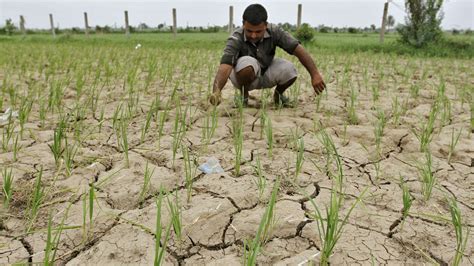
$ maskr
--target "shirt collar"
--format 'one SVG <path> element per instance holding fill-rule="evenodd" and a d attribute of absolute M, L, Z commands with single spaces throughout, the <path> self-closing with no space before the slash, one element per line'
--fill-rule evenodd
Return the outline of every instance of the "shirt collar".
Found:
<path fill-rule="evenodd" d="M 268 31 L 268 26 L 266 31 L 265 31 L 263 39 L 260 40 L 261 43 L 263 40 L 264 39 L 269 38 L 271 37 Z M 243 29 L 242 28 L 243 32 L 244 42 L 247 42 L 246 33 L 245 35 L 245 30 Z"/>

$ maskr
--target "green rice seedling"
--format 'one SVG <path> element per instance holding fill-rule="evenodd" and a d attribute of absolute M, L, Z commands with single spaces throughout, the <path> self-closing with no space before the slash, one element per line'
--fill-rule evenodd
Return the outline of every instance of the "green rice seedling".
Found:
<path fill-rule="evenodd" d="M 148 160 L 145 167 L 144 177 L 144 181 L 142 189 L 139 196 L 139 204 L 142 204 L 149 190 L 150 186 L 151 177 L 152 177 L 155 170 L 156 169 L 150 170 L 148 162 Z"/>
<path fill-rule="evenodd" d="M 18 153 L 21 147 L 21 145 L 19 145 L 18 141 L 19 137 L 19 135 L 18 133 L 15 137 L 15 138 L 13 142 L 13 146 L 12 150 L 13 154 L 13 161 L 17 162 Z"/>
<path fill-rule="evenodd" d="M 443 110 L 441 113 L 441 122 L 443 126 L 449 125 L 451 123 L 452 115 L 452 107 L 451 102 L 448 97 L 444 97 L 440 104 L 442 106 Z"/>
<path fill-rule="evenodd" d="M 379 98 L 380 94 L 379 90 L 379 86 L 375 84 L 371 86 L 372 92 L 372 99 L 374 107 L 377 102 Z"/>
<path fill-rule="evenodd" d="M 65 137 L 65 120 L 62 118 L 53 133 L 53 141 L 52 145 L 49 146 L 53 154 L 55 160 L 56 166 L 59 166 L 60 160 L 64 150 L 63 145 L 63 140 Z"/>
<path fill-rule="evenodd" d="M 216 128 L 217 128 L 218 118 L 217 114 L 218 114 L 216 106 L 213 106 L 210 112 L 208 111 L 206 116 L 203 120 L 204 125 L 203 126 L 203 141 L 207 146 L 210 142 L 210 141 L 214 135 Z"/>
<path fill-rule="evenodd" d="M 94 183 L 90 183 L 92 184 L 89 184 L 89 191 L 84 193 L 83 202 L 83 222 L 82 226 L 83 234 L 83 243 L 86 243 L 89 238 L 90 233 L 92 233 L 94 224 L 93 223 L 94 208 L 95 192 L 95 187 Z"/>
<path fill-rule="evenodd" d="M 89 231 L 93 232 L 92 231 L 93 223 L 92 223 L 94 211 L 95 190 L 95 186 L 94 183 L 91 183 L 89 189 L 88 198 L 89 208 L 89 227 L 90 225 Z"/>
<path fill-rule="evenodd" d="M 119 115 L 122 114 L 123 114 L 122 107 L 122 102 L 121 104 L 117 106 L 117 107 L 114 111 L 112 118 L 112 126 L 115 132 L 116 132 L 117 142 L 119 142 L 119 138 L 117 134 L 117 133 L 119 130 L 119 123 L 120 119 Z"/>
<path fill-rule="evenodd" d="M 456 135 L 455 132 L 454 127 L 452 130 L 451 141 L 449 146 L 448 159 L 448 163 L 452 162 L 451 161 L 452 156 L 454 153 L 454 151 L 459 139 L 462 132 L 462 127 Z"/>
<path fill-rule="evenodd" d="M 254 170 L 257 177 L 253 177 L 253 180 L 256 185 L 258 189 L 259 194 L 258 195 L 258 200 L 260 201 L 266 188 L 267 181 L 264 175 L 263 176 L 263 172 L 262 168 L 259 154 L 257 154 L 255 160 Z"/>
<path fill-rule="evenodd" d="M 314 100 L 316 108 L 315 112 L 318 113 L 320 112 L 321 104 L 322 94 L 319 94 L 315 96 Z"/>
<path fill-rule="evenodd" d="M 381 168 L 380 164 L 381 160 L 377 160 L 374 162 L 375 174 L 375 179 L 377 184 L 378 184 L 381 177 L 381 171 L 380 166 Z"/>
<path fill-rule="evenodd" d="M 268 115 L 266 109 L 262 108 L 260 112 L 260 118 L 259 116 L 260 126 L 260 139 L 263 139 L 264 131 L 265 133 L 266 124 L 266 120 Z"/>
<path fill-rule="evenodd" d="M 296 156 L 295 175 L 295 179 L 297 178 L 301 171 L 304 161 L 304 141 L 303 137 L 301 137 L 296 139 Z"/>
<path fill-rule="evenodd" d="M 342 141 L 344 145 L 346 145 L 350 142 L 349 141 L 347 133 L 347 130 L 348 124 L 345 122 L 344 121 L 342 136 Z"/>
<path fill-rule="evenodd" d="M 29 99 L 27 96 L 22 102 L 19 110 L 18 117 L 20 124 L 20 134 L 21 138 L 23 138 L 24 126 L 27 121 L 28 121 L 29 115 L 31 111 L 33 103 L 33 99 Z"/>
<path fill-rule="evenodd" d="M 50 257 L 52 256 L 53 249 L 52 230 L 52 218 L 51 213 L 50 213 L 48 221 L 47 231 L 47 235 L 45 251 L 44 260 L 43 262 L 45 266 L 54 265 L 54 264 Z"/>
<path fill-rule="evenodd" d="M 381 155 L 381 143 L 384 132 L 384 130 L 386 123 L 386 119 L 385 114 L 383 110 L 379 109 L 377 112 L 377 121 L 375 122 L 374 129 L 374 135 L 377 153 L 380 155 Z"/>
<path fill-rule="evenodd" d="M 393 99 L 392 97 L 392 110 L 393 124 L 396 128 L 398 126 L 401 114 L 400 104 L 396 95 Z"/>
<path fill-rule="evenodd" d="M 233 131 L 232 130 L 233 136 L 233 141 L 235 153 L 235 157 L 234 166 L 235 175 L 238 176 L 240 175 L 240 166 L 242 157 L 243 135 L 243 114 L 241 113 L 235 117 L 232 121 Z"/>
<path fill-rule="evenodd" d="M 87 219 L 87 210 L 88 212 L 87 203 L 87 199 L 86 194 L 87 196 L 87 191 L 85 188 L 82 199 L 82 207 L 83 211 L 82 216 L 82 230 L 83 240 L 83 244 L 87 242 L 88 238 L 88 234 Z"/>
<path fill-rule="evenodd" d="M 85 107 L 80 104 L 76 104 L 74 112 L 73 110 L 74 116 L 74 120 L 72 124 L 72 128 L 74 129 L 74 136 L 76 141 L 81 142 L 81 136 L 84 130 L 84 121 L 86 117 L 86 112 Z"/>
<path fill-rule="evenodd" d="M 86 82 L 86 75 L 85 71 L 88 71 L 84 69 L 81 69 L 75 73 L 75 85 L 76 95 L 76 99 L 79 100 L 83 94 L 83 89 Z"/>
<path fill-rule="evenodd" d="M 349 124 L 354 125 L 358 124 L 358 119 L 356 111 L 357 97 L 357 93 L 354 87 L 351 87 L 351 93 L 350 104 L 348 110 L 348 120 Z"/>
<path fill-rule="evenodd" d="M 364 65 L 363 74 L 363 83 L 365 88 L 365 92 L 367 92 L 369 87 L 369 75 L 368 66 L 366 65 Z"/>
<path fill-rule="evenodd" d="M 98 124 L 98 133 L 101 133 L 103 125 L 103 124 L 105 121 L 104 117 L 105 115 L 105 106 L 102 106 L 101 111 L 99 115 Z"/>
<path fill-rule="evenodd" d="M 52 217 L 50 212 L 48 221 L 47 236 L 45 251 L 45 254 L 43 262 L 44 265 L 55 265 L 56 255 L 60 241 L 63 230 L 68 229 L 74 229 L 78 228 L 74 226 L 72 227 L 68 227 L 64 226 L 67 217 L 70 209 L 73 204 L 71 201 L 66 208 L 65 213 L 62 218 L 60 223 L 57 228 L 54 229 L 55 233 L 52 237 L 52 230 L 53 232 L 52 223 Z"/>
<path fill-rule="evenodd" d="M 129 169 L 129 158 L 128 154 L 129 150 L 128 135 L 128 120 L 126 116 L 125 117 L 124 112 L 121 112 L 121 118 L 112 118 L 114 119 L 113 123 L 113 127 L 116 135 L 118 145 L 122 152 L 123 152 L 125 161 L 125 167 Z"/>
<path fill-rule="evenodd" d="M 447 202 L 448 202 L 451 215 L 451 221 L 453 225 L 455 231 L 456 237 L 456 252 L 452 261 L 453 265 L 460 265 L 467 245 L 467 241 L 469 236 L 470 231 L 469 227 L 463 224 L 461 211 L 457 204 L 456 198 L 447 198 Z"/>
<path fill-rule="evenodd" d="M 428 150 L 426 151 L 425 152 L 425 161 L 423 162 L 418 162 L 418 166 L 417 166 L 419 173 L 419 177 L 422 184 L 422 192 L 425 202 L 429 200 L 431 196 L 433 186 L 437 183 L 436 178 L 432 170 L 432 158 L 431 154 L 429 150 Z"/>
<path fill-rule="evenodd" d="M 140 143 L 143 143 L 146 135 L 149 129 L 151 124 L 151 120 L 154 114 L 153 105 L 150 110 L 147 113 L 146 118 L 141 130 Z"/>
<path fill-rule="evenodd" d="M 418 95 L 419 95 L 420 87 L 417 83 L 410 85 L 410 95 L 412 98 L 417 99 Z"/>
<path fill-rule="evenodd" d="M 189 203 L 191 199 L 192 193 L 193 182 L 196 172 L 196 159 L 191 157 L 189 153 L 188 148 L 183 145 L 182 145 L 181 149 L 182 151 L 184 163 L 185 179 L 185 185 L 187 192 L 187 202 Z"/>
<path fill-rule="evenodd" d="M 11 106 L 15 106 L 17 105 L 18 93 L 19 90 L 16 88 L 11 84 L 9 84 L 8 88 L 7 86 L 7 91 L 9 95 L 10 104 Z"/>
<path fill-rule="evenodd" d="M 3 193 L 4 197 L 3 204 L 5 209 L 8 209 L 9 205 L 10 202 L 12 198 L 13 188 L 13 180 L 14 180 L 11 167 L 10 169 L 4 168 L 2 172 L 3 181 L 2 188 Z"/>
<path fill-rule="evenodd" d="M 69 145 L 67 138 L 65 138 L 65 146 L 64 150 L 63 157 L 65 164 L 66 172 L 67 176 L 69 176 L 73 173 L 72 172 L 74 165 L 74 160 L 78 150 L 78 146 L 75 144 Z"/>
<path fill-rule="evenodd" d="M 89 95 L 87 102 L 93 115 L 94 114 L 95 114 L 97 110 L 100 98 L 101 90 L 102 89 L 98 89 L 97 86 L 92 86 L 88 95 Z"/>
<path fill-rule="evenodd" d="M 266 141 L 268 146 L 268 154 L 270 158 L 272 158 L 273 152 L 274 143 L 273 134 L 272 120 L 271 119 L 267 114 L 265 114 L 264 119 Z"/>
<path fill-rule="evenodd" d="M 326 156 L 326 173 L 331 179 L 335 175 L 331 175 L 331 166 L 334 158 L 335 159 L 339 162 L 341 160 L 337 154 L 336 148 L 332 139 L 327 133 L 324 128 L 321 128 L 320 133 L 317 137 L 321 144 L 323 145 Z M 342 177 L 342 167 L 340 170 L 340 174 L 335 176 L 337 177 Z M 342 164 L 337 164 L 338 167 Z M 341 186 L 342 184 L 342 179 L 341 181 Z"/>
<path fill-rule="evenodd" d="M 170 223 L 165 229 L 165 237 L 163 243 L 161 243 L 161 239 L 163 234 L 163 227 L 161 221 L 161 212 L 162 208 L 163 196 L 164 193 L 163 188 L 160 188 L 160 193 L 157 199 L 156 198 L 157 214 L 156 218 L 155 237 L 155 248 L 154 265 L 161 265 L 166 251 L 166 246 L 169 239 L 172 225 L 172 221 L 170 221 Z"/>
<path fill-rule="evenodd" d="M 212 114 L 211 121 L 211 129 L 208 133 L 207 135 L 208 137 L 208 144 L 210 140 L 211 140 L 215 133 L 215 131 L 218 125 L 218 111 L 217 106 L 214 106 L 212 109 L 211 116 Z"/>
<path fill-rule="evenodd" d="M 438 107 L 436 103 L 434 103 L 430 109 L 430 113 L 428 119 L 425 123 L 419 123 L 421 124 L 421 128 L 418 132 L 413 129 L 413 132 L 420 143 L 420 151 L 422 152 L 426 152 L 429 148 L 433 135 L 435 123 L 438 111 Z"/>
<path fill-rule="evenodd" d="M 182 222 L 181 207 L 179 201 L 178 194 L 177 190 L 175 193 L 174 200 L 170 200 L 170 195 L 167 196 L 168 209 L 171 216 L 171 221 L 175 235 L 176 237 L 179 242 L 182 238 Z"/>
<path fill-rule="evenodd" d="M 403 229 L 403 226 L 407 217 L 408 217 L 409 211 L 412 205 L 413 201 L 413 199 L 405 182 L 404 182 L 402 177 L 400 175 L 400 181 L 401 181 L 400 185 L 402 189 L 402 198 L 403 202 L 402 217 L 402 222 L 400 231 L 404 230 Z"/>
<path fill-rule="evenodd" d="M 40 123 L 40 127 L 43 128 L 45 127 L 46 117 L 48 108 L 45 100 L 43 99 L 45 98 L 39 98 L 39 113 Z"/>
<path fill-rule="evenodd" d="M 40 207 L 44 199 L 45 195 L 45 190 L 41 183 L 43 181 L 41 181 L 43 173 L 43 167 L 42 165 L 39 172 L 37 175 L 36 179 L 33 193 L 29 201 L 29 223 L 27 231 L 28 232 L 30 231 L 37 216 Z"/>
<path fill-rule="evenodd" d="M 298 103 L 298 99 L 301 93 L 301 82 L 298 80 L 296 80 L 295 84 L 290 88 L 289 93 L 290 91 L 291 102 L 295 104 L 295 108 L 296 107 Z"/>
<path fill-rule="evenodd" d="M 172 164 L 174 169 L 175 160 L 178 149 L 181 145 L 182 140 L 186 133 L 186 119 L 187 111 L 189 106 L 186 106 L 186 108 L 183 112 L 180 105 L 179 100 L 177 100 L 177 110 L 174 123 L 173 135 L 172 150 L 173 154 L 172 159 Z"/>
<path fill-rule="evenodd" d="M 273 187 L 271 197 L 268 203 L 259 225 L 257 232 L 253 240 L 245 241 L 244 244 L 243 264 L 249 266 L 256 265 L 256 261 L 261 249 L 262 245 L 267 241 L 274 219 L 274 207 L 276 203 L 277 194 L 280 186 L 280 178 L 278 177 Z"/>
<path fill-rule="evenodd" d="M 14 121 L 11 114 L 8 117 L 8 122 L 4 128 L 3 127 L 2 136 L 2 149 L 4 152 L 8 152 L 9 144 L 13 136 L 15 126 L 14 125 Z"/>
<path fill-rule="evenodd" d="M 343 204 L 344 199 L 344 195 L 337 181 L 333 183 L 333 187 L 331 190 L 330 206 L 326 206 L 324 217 L 312 198 L 309 199 L 315 210 L 314 212 L 308 215 L 317 221 L 317 228 L 319 237 L 322 244 L 321 253 L 320 265 L 329 265 L 329 258 L 331 255 L 335 246 L 342 235 L 344 226 L 347 224 L 349 216 L 356 206 L 361 200 L 367 190 L 367 187 L 351 206 L 349 210 L 344 217 L 340 217 L 339 211 Z M 341 179 L 342 178 L 337 178 L 334 180 Z"/>
<path fill-rule="evenodd" d="M 64 81 L 59 81 L 55 80 L 57 81 L 52 81 L 50 82 L 49 91 L 48 105 L 49 109 L 52 113 L 54 113 L 55 109 L 60 110 L 63 97 L 64 97 L 64 89 L 66 85 L 67 84 L 63 84 Z"/>

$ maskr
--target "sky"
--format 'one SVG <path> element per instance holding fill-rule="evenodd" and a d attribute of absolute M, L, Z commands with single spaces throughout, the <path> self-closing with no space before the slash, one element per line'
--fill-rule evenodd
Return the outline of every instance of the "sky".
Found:
<path fill-rule="evenodd" d="M 49 14 L 53 14 L 55 26 L 62 28 L 84 27 L 84 12 L 88 13 L 89 26 L 106 25 L 120 27 L 124 26 L 124 11 L 128 10 L 130 25 L 135 26 L 142 22 L 154 27 L 160 24 L 172 25 L 172 8 L 177 8 L 177 27 L 227 25 L 229 20 L 229 5 L 234 6 L 234 24 L 240 26 L 243 11 L 247 5 L 257 2 L 237 0 L 232 1 L 224 0 L 219 1 L 201 0 L 140 0 L 136 1 L 92 0 L 64 0 L 60 1 L 28 0 L 0 0 L 0 25 L 4 25 L 6 19 L 11 18 L 17 26 L 20 14 L 24 16 L 27 28 L 39 28 L 46 29 L 50 27 Z M 273 23 L 288 22 L 296 25 L 297 15 L 297 4 L 302 4 L 302 22 L 313 26 L 324 25 L 336 27 L 368 27 L 373 24 L 380 28 L 385 0 L 304 0 L 300 1 L 280 0 L 257 1 L 266 8 L 269 16 L 268 21 Z M 445 29 L 474 29 L 474 0 L 445 0 L 443 7 L 444 18 L 441 26 Z M 393 0 L 389 5 L 389 14 L 395 18 L 395 24 L 404 23 L 405 19 L 404 0 Z"/>

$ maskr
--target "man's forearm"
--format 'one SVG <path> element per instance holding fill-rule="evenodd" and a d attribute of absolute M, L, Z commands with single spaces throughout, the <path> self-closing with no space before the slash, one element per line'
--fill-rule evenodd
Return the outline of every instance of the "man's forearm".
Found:
<path fill-rule="evenodd" d="M 312 77 L 318 73 L 318 70 L 314 61 L 309 53 L 300 45 L 298 45 L 293 53 L 299 60 L 303 66 L 304 66 L 311 76 Z"/>
<path fill-rule="evenodd" d="M 213 93 L 220 92 L 225 85 L 231 73 L 233 67 L 231 66 L 233 65 L 221 64 L 218 69 L 217 73 L 214 80 L 213 87 Z"/>

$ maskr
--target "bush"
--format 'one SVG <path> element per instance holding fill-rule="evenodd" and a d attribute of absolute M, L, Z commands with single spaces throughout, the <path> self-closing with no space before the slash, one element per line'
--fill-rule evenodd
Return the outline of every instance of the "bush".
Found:
<path fill-rule="evenodd" d="M 5 34 L 11 36 L 16 29 L 15 25 L 13 24 L 12 19 L 7 19 L 5 22 L 5 26 L 2 28 L 0 28 L 0 34 L 4 35 Z"/>
<path fill-rule="evenodd" d="M 358 33 L 358 29 L 353 27 L 349 27 L 348 30 L 349 33 L 353 34 Z"/>
<path fill-rule="evenodd" d="M 320 27 L 319 32 L 322 33 L 329 33 L 331 29 L 330 27 L 324 26 L 322 27 Z"/>
<path fill-rule="evenodd" d="M 308 42 L 312 40 L 314 36 L 314 31 L 307 23 L 303 23 L 296 31 L 295 36 L 300 42 Z"/>
<path fill-rule="evenodd" d="M 402 25 L 396 29 L 400 33 L 402 42 L 417 47 L 422 47 L 439 40 L 442 36 L 442 31 L 440 27 L 442 19 L 441 8 L 444 0 L 406 0 L 405 4 L 407 12 L 406 25 Z"/>

